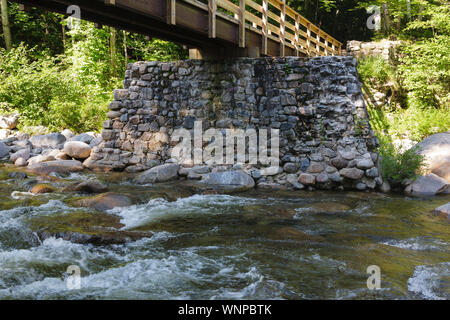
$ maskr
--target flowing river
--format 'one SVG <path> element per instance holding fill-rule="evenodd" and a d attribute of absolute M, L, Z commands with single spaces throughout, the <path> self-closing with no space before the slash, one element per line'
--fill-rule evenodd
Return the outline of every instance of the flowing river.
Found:
<path fill-rule="evenodd" d="M 47 183 L 59 189 L 72 182 L 95 178 L 104 183 L 114 192 L 132 194 L 137 200 L 133 205 L 104 212 L 72 206 L 70 200 L 84 195 L 66 192 L 33 195 L 27 192 L 36 181 L 36 177 L 21 179 L 8 177 L 11 169 L 0 166 L 0 299 L 450 299 L 450 231 L 448 222 L 431 214 L 431 210 L 450 201 L 450 196 L 419 198 L 377 193 L 340 192 L 274 191 L 255 190 L 236 194 L 215 194 L 211 192 L 201 192 L 190 183 L 180 182 L 150 186 L 133 185 L 126 174 L 102 174 L 84 173 L 56 177 Z M 101 230 L 142 233 L 140 237 L 123 243 L 88 244 L 74 243 L 57 236 L 39 237 L 39 231 L 56 229 L 80 231 L 87 225 L 93 230 Z M 367 289 L 367 268 L 373 265 L 379 266 L 381 273 L 381 290 Z M 69 289 L 67 269 L 71 264 L 81 269 L 80 289 Z"/>

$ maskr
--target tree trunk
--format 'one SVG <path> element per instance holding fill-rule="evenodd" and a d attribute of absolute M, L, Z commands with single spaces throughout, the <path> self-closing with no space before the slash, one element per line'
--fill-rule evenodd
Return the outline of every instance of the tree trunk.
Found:
<path fill-rule="evenodd" d="M 111 64 L 112 74 L 115 74 L 116 68 L 116 29 L 111 27 L 110 30 L 110 52 Z"/>
<path fill-rule="evenodd" d="M 11 34 L 9 22 L 8 13 L 7 1 L 5 0 L 1 0 L 1 14 L 3 29 L 3 33 L 6 47 L 7 51 L 11 50 L 12 47 Z"/>
<path fill-rule="evenodd" d="M 123 32 L 123 40 L 124 52 L 125 64 L 125 68 L 127 68 L 128 64 L 128 54 L 127 50 L 128 52 L 127 43 L 127 34 L 125 30 Z"/>

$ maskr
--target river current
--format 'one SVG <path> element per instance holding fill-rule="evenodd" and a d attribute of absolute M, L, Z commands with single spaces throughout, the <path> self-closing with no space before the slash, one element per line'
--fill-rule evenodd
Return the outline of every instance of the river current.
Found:
<path fill-rule="evenodd" d="M 35 182 L 34 177 L 23 179 L 9 178 L 10 169 L 0 167 L 0 299 L 450 299 L 450 226 L 448 222 L 430 214 L 431 210 L 450 201 L 450 196 L 427 198 L 413 198 L 402 195 L 358 192 L 290 191 L 273 191 L 257 190 L 235 194 L 215 194 L 200 192 L 187 183 L 180 182 L 147 186 L 133 185 L 126 174 L 102 174 L 84 173 L 57 177 L 49 183 L 58 188 L 72 182 L 95 178 L 108 185 L 116 193 L 131 193 L 139 199 L 133 206 L 112 209 L 106 213 L 120 220 L 120 230 L 146 230 L 153 235 L 124 243 L 99 245 L 73 243 L 54 236 L 41 239 L 36 232 L 34 220 L 58 218 L 58 223 L 75 214 L 104 214 L 93 209 L 73 207 L 68 200 L 82 195 L 64 192 L 34 195 L 27 192 Z M 380 290 L 369 290 L 367 286 L 367 267 L 376 265 L 380 268 L 381 286 Z M 81 272 L 80 289 L 68 288 L 67 267 L 77 265 Z"/>

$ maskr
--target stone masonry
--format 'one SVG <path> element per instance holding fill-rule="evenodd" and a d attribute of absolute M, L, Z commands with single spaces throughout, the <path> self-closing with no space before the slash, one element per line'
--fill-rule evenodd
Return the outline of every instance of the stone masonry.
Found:
<path fill-rule="evenodd" d="M 167 162 L 174 162 L 170 155 L 174 144 L 170 139 L 175 128 L 192 130 L 195 121 L 202 121 L 204 131 L 209 128 L 280 129 L 280 169 L 272 176 L 260 175 L 261 166 L 244 164 L 241 168 L 254 178 L 257 186 L 285 185 L 299 189 L 306 187 L 324 189 L 375 189 L 383 184 L 376 165 L 378 156 L 374 151 L 378 143 L 370 127 L 356 68 L 356 60 L 352 57 L 323 57 L 311 58 L 287 57 L 283 58 L 240 58 L 223 61 L 190 60 L 166 63 L 152 61 L 129 64 L 124 81 L 124 89 L 114 90 L 114 101 L 110 104 L 102 135 L 104 141 L 96 147 L 83 165 L 93 170 L 139 172 Z M 223 166 L 212 170 L 226 170 L 232 167 Z M 193 165 L 181 164 L 186 168 Z"/>

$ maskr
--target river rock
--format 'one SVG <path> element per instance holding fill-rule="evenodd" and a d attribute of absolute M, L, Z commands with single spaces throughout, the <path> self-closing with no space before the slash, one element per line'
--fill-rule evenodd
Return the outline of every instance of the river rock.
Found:
<path fill-rule="evenodd" d="M 439 216 L 444 218 L 448 220 L 450 220 L 450 202 L 433 210 L 432 213 Z"/>
<path fill-rule="evenodd" d="M 10 130 L 14 129 L 17 125 L 18 124 L 19 116 L 18 114 L 11 114 L 13 115 L 0 116 L 0 129 L 6 129 Z"/>
<path fill-rule="evenodd" d="M 425 176 L 421 176 L 418 178 L 411 184 L 404 189 L 407 194 L 418 196 L 429 196 L 438 194 L 443 193 L 449 193 L 450 184 L 444 179 L 432 173 Z"/>
<path fill-rule="evenodd" d="M 59 133 L 51 133 L 49 134 L 32 136 L 29 140 L 29 141 L 33 146 L 33 148 L 48 147 L 56 148 L 59 145 L 65 142 L 66 140 L 65 136 Z"/>
<path fill-rule="evenodd" d="M 356 180 L 361 179 L 364 175 L 365 172 L 362 170 L 355 168 L 344 168 L 339 171 L 340 175 L 344 177 L 349 179 Z"/>
<path fill-rule="evenodd" d="M 28 160 L 30 157 L 30 153 L 28 149 L 22 149 L 14 153 L 10 156 L 10 160 L 11 162 L 15 162 L 17 159 L 22 158 L 25 160 Z"/>
<path fill-rule="evenodd" d="M 106 185 L 94 180 L 88 180 L 90 181 L 77 182 L 68 186 L 63 189 L 64 192 L 72 192 L 91 193 L 104 193 L 110 190 L 109 189 Z"/>
<path fill-rule="evenodd" d="M 54 156 L 49 154 L 45 154 L 47 155 L 40 155 L 32 157 L 28 159 L 28 165 L 32 165 L 40 163 L 49 161 L 53 161 L 56 160 Z"/>
<path fill-rule="evenodd" d="M 64 144 L 64 148 L 63 151 L 69 156 L 73 158 L 80 159 L 85 159 L 89 157 L 91 153 L 91 149 L 89 145 L 83 142 L 79 141 L 69 141 Z"/>
<path fill-rule="evenodd" d="M 90 133 L 81 133 L 81 134 L 74 136 L 68 140 L 71 141 L 76 141 L 83 142 L 89 145 L 94 138 L 94 134 Z"/>
<path fill-rule="evenodd" d="M 255 185 L 253 178 L 242 170 L 234 170 L 232 171 L 226 171 L 210 173 L 203 178 L 202 182 L 209 185 L 224 186 L 224 187 L 237 188 L 240 190 L 245 190 L 253 188 Z"/>
<path fill-rule="evenodd" d="M 426 163 L 431 172 L 441 177 L 450 182 L 450 132 L 446 132 L 444 133 L 439 133 L 428 137 L 421 142 L 416 145 L 417 149 L 416 152 L 425 156 Z"/>
<path fill-rule="evenodd" d="M 95 209 L 101 211 L 105 211 L 113 209 L 119 207 L 124 207 L 131 206 L 133 203 L 132 199 L 128 196 L 123 194 L 109 192 L 107 193 L 103 193 L 99 195 L 92 198 L 87 198 L 76 200 L 74 203 L 74 205 L 82 207 L 87 207 Z"/>
<path fill-rule="evenodd" d="M 34 194 L 38 194 L 51 193 L 55 192 L 57 190 L 53 187 L 48 185 L 42 184 L 38 184 L 40 185 L 35 185 L 31 190 L 30 192 Z"/>
<path fill-rule="evenodd" d="M 311 174 L 307 173 L 301 173 L 298 179 L 298 183 L 299 182 L 304 185 L 314 185 L 315 183 L 315 176 Z"/>
<path fill-rule="evenodd" d="M 68 173 L 73 172 L 82 171 L 83 169 L 82 163 L 80 161 L 72 160 L 55 160 L 53 161 L 43 162 L 27 166 L 29 171 L 36 174 L 42 175 L 46 175 L 52 172 L 59 173 Z"/>
<path fill-rule="evenodd" d="M 179 166 L 178 164 L 163 164 L 165 165 L 160 165 L 152 168 L 143 172 L 136 177 L 135 182 L 141 184 L 146 184 L 151 183 L 164 182 L 172 180 L 177 178 L 178 174 Z"/>
<path fill-rule="evenodd" d="M 0 143 L 0 159 L 9 155 L 10 150 L 8 146 L 5 143 L 1 142 Z"/>
<path fill-rule="evenodd" d="M 370 159 L 360 159 L 362 160 L 358 160 L 356 166 L 360 169 L 366 170 L 371 168 L 374 167 L 374 164 L 372 160 Z"/>
<path fill-rule="evenodd" d="M 14 163 L 15 166 L 20 167 L 24 167 L 28 165 L 28 161 L 23 158 L 18 158 Z"/>
<path fill-rule="evenodd" d="M 26 179 L 28 176 L 27 177 L 26 173 L 22 172 L 13 172 L 9 174 L 8 177 L 13 179 L 20 180 Z"/>
<path fill-rule="evenodd" d="M 66 140 L 68 140 L 75 136 L 75 135 L 71 130 L 67 129 L 64 130 L 60 133 L 65 136 Z"/>

